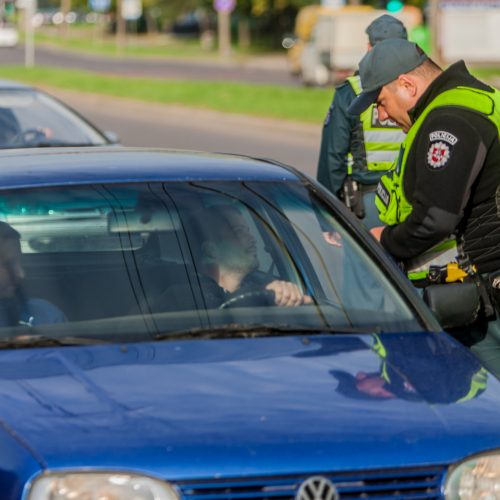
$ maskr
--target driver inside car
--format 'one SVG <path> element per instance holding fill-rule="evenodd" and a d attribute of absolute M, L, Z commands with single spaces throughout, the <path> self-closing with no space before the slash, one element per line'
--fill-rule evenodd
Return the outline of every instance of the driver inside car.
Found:
<path fill-rule="evenodd" d="M 266 303 L 282 307 L 291 307 L 312 303 L 311 297 L 304 295 L 297 285 L 288 281 L 277 280 L 269 274 L 258 271 L 259 265 L 256 240 L 242 213 L 236 207 L 221 205 L 206 208 L 197 220 L 202 223 L 198 224 L 200 244 L 198 262 L 198 280 L 204 295 L 205 305 L 208 309 L 218 308 L 232 302 L 236 305 L 262 305 L 264 297 L 274 297 Z M 166 290 L 157 302 L 171 310 L 192 309 L 192 292 L 190 287 L 174 287 Z"/>
<path fill-rule="evenodd" d="M 20 132 L 21 128 L 12 110 L 5 108 L 0 107 L 0 147 L 4 146 L 9 145 L 13 142 Z"/>
<path fill-rule="evenodd" d="M 25 275 L 21 260 L 20 234 L 8 224 L 0 221 L 0 327 L 22 325 L 30 327 L 43 324 L 61 323 L 67 321 L 64 313 L 46 300 L 26 297 L 23 291 L 22 282 Z"/>
<path fill-rule="evenodd" d="M 0 107 L 0 148 L 5 147 L 35 147 L 41 145 L 46 145 L 48 140 L 52 139 L 54 134 L 51 128 L 43 126 L 35 126 L 25 129 L 22 128 L 15 114 L 11 109 Z"/>

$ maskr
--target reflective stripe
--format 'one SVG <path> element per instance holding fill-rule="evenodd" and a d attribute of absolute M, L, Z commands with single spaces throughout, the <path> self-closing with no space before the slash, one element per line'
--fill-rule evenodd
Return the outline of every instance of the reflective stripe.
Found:
<path fill-rule="evenodd" d="M 388 151 L 399 153 L 400 147 L 401 145 L 398 143 L 367 143 L 367 145 L 369 145 L 371 149 L 369 150 L 374 151 L 375 151 L 390 150 Z"/>
<path fill-rule="evenodd" d="M 347 162 L 347 173 L 348 175 L 352 175 L 353 171 L 354 159 L 351 153 L 348 153 L 346 158 Z"/>
<path fill-rule="evenodd" d="M 373 129 L 364 131 L 365 143 L 397 143 L 398 150 L 401 143 L 405 138 L 405 134 L 401 130 L 387 129 Z"/>
<path fill-rule="evenodd" d="M 404 140 L 404 134 L 399 128 L 389 127 L 385 128 L 384 125 L 374 118 L 376 114 L 375 105 L 371 104 L 360 116 L 360 120 L 363 132 L 363 144 L 366 156 L 366 167 L 368 171 L 376 171 L 381 172 L 390 170 L 397 156 L 401 142 Z M 362 91 L 361 81 L 359 76 L 353 76 L 346 78 L 355 93 L 358 96 Z M 348 174 L 352 173 L 352 167 L 348 166 Z"/>
<path fill-rule="evenodd" d="M 390 151 L 384 150 L 386 151 L 367 151 L 367 158 L 368 162 L 393 162 L 397 159 L 398 151 L 396 150 Z"/>

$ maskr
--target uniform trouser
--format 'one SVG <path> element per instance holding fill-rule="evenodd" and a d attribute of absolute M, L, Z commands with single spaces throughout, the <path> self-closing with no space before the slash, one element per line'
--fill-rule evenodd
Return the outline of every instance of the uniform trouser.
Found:
<path fill-rule="evenodd" d="M 478 358 L 485 368 L 495 375 L 500 379 L 500 312 L 497 308 L 495 319 L 488 321 L 482 317 L 469 326 L 455 329 L 449 332 L 449 334 L 471 349 L 474 355 Z M 423 296 L 423 288 L 418 290 Z"/>
<path fill-rule="evenodd" d="M 383 225 L 379 218 L 379 213 L 376 207 L 375 202 L 375 198 L 376 194 L 374 190 L 370 192 L 363 193 L 363 200 L 364 204 L 365 216 L 361 221 L 365 227 L 369 229 Z"/>
<path fill-rule="evenodd" d="M 496 311 L 496 317 L 488 322 L 480 313 L 479 318 L 472 325 L 462 328 L 450 333 L 458 340 L 467 345 L 484 366 L 487 369 L 500 379 L 500 311 L 497 304 Z M 488 276 L 484 274 L 483 280 L 488 281 Z"/>
<path fill-rule="evenodd" d="M 500 315 L 497 311 L 497 318 L 484 324 L 475 324 L 471 326 L 471 335 L 472 339 L 477 338 L 481 339 L 471 345 L 471 350 L 487 369 L 499 378 L 500 378 Z"/>

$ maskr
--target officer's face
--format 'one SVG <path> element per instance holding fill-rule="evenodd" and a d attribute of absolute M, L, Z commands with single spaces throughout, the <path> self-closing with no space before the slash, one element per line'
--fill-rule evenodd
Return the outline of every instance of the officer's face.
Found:
<path fill-rule="evenodd" d="M 390 119 L 396 122 L 406 134 L 412 125 L 408 112 L 414 105 L 415 101 L 413 92 L 404 85 L 398 79 L 383 87 L 377 100 L 377 108 L 380 121 Z"/>

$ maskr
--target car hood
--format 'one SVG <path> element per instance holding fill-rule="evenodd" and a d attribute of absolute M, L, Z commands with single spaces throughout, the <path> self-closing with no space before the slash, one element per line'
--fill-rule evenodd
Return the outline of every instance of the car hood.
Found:
<path fill-rule="evenodd" d="M 67 467 L 127 468 L 179 479 L 195 478 L 202 470 L 205 477 L 240 474 L 284 473 L 426 464 L 446 464 L 483 449 L 500 448 L 500 381 L 486 374 L 469 352 L 443 334 L 419 333 L 409 334 L 316 336 L 223 340 L 174 341 L 121 345 L 11 350 L 0 351 L 0 419 L 48 468 Z M 358 391 L 356 382 L 368 376 L 384 378 L 384 387 L 392 392 L 390 397 L 373 397 Z"/>

